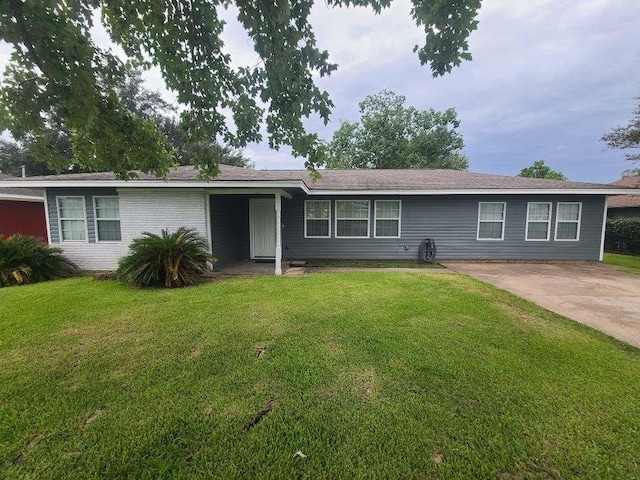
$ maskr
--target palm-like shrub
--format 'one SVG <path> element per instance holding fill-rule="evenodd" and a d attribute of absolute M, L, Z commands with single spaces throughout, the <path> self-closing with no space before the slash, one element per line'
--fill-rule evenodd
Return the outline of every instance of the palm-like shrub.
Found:
<path fill-rule="evenodd" d="M 160 235 L 144 232 L 142 237 L 133 240 L 129 248 L 129 254 L 121 259 L 116 273 L 116 277 L 128 284 L 140 287 L 145 286 L 162 286 L 166 288 L 182 287 L 195 284 L 206 271 L 209 263 L 213 263 L 216 259 L 209 253 L 207 242 L 192 229 L 181 227 L 175 232 L 171 233 L 163 229 Z"/>
<path fill-rule="evenodd" d="M 35 237 L 17 234 L 7 238 L 0 237 L 0 287 L 11 285 L 31 283 L 70 276 L 76 271 L 77 267 L 64 256 L 62 250 L 58 248 L 51 248 Z"/>

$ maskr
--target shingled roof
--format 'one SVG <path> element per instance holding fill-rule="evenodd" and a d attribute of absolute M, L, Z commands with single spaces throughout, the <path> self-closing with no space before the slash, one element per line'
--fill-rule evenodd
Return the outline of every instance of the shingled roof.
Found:
<path fill-rule="evenodd" d="M 0 199 L 9 199 L 15 197 L 42 197 L 44 200 L 44 190 L 39 188 L 24 188 L 4 187 L 0 187 Z M 6 174 L 0 173 L 0 181 L 17 179 L 16 178 Z"/>
<path fill-rule="evenodd" d="M 608 200 L 608 208 L 627 208 L 640 207 L 640 195 L 621 195 L 619 196 L 611 196 Z M 640 188 L 640 176 L 627 177 L 612 183 L 612 185 L 635 188 Z"/>
<path fill-rule="evenodd" d="M 308 190 L 329 191 L 392 191 L 493 190 L 497 189 L 504 190 L 626 190 L 625 186 L 617 186 L 589 183 L 484 174 L 465 171 L 436 169 L 420 170 L 320 170 L 321 178 L 314 181 L 307 170 L 255 170 L 225 165 L 221 165 L 221 173 L 212 180 L 217 182 L 240 182 L 247 181 L 264 183 L 265 187 L 274 182 L 302 182 Z M 112 172 L 101 172 L 32 177 L 12 180 L 32 183 L 52 186 L 59 182 L 67 184 L 71 182 L 78 184 L 96 182 L 106 182 L 115 186 L 124 185 L 141 186 L 150 181 L 157 185 L 158 179 L 151 175 L 139 173 L 137 179 L 128 182 L 118 181 Z M 167 179 L 167 184 L 174 182 L 206 186 L 208 184 L 198 178 L 198 171 L 192 166 L 181 166 L 170 172 Z"/>

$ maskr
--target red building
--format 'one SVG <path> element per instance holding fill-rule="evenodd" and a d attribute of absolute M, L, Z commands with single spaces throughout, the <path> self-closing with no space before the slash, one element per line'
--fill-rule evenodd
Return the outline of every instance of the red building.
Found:
<path fill-rule="evenodd" d="M 47 231 L 46 224 L 44 194 L 42 190 L 35 189 L 15 188 L 0 188 L 0 236 L 7 237 L 17 233 L 35 236 L 42 238 L 46 242 L 47 240 Z M 6 175 L 0 174 L 0 180 L 12 178 Z"/>

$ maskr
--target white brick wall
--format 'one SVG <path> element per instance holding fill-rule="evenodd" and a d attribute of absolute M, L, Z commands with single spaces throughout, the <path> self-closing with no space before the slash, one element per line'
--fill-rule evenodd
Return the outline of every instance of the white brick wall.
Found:
<path fill-rule="evenodd" d="M 118 259 L 127 254 L 128 246 L 133 239 L 141 236 L 143 232 L 159 233 L 163 228 L 173 231 L 182 226 L 196 229 L 203 237 L 207 239 L 206 197 L 204 191 L 200 190 L 164 188 L 160 189 L 140 189 L 124 188 L 118 190 L 122 242 L 75 243 L 67 242 L 54 245 L 62 248 L 67 256 L 83 270 L 113 270 L 117 268 Z"/>

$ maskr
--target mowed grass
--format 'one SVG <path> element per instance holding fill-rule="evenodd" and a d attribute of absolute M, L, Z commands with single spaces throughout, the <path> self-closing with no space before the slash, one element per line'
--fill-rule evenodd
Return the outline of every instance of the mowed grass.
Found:
<path fill-rule="evenodd" d="M 0 289 L 0 478 L 418 478 L 637 478 L 640 474 L 640 351 L 465 276 L 427 273 L 358 272 L 317 274 L 304 277 L 267 277 L 231 279 L 175 291 L 134 291 L 117 283 L 83 278 Z"/>
<path fill-rule="evenodd" d="M 604 263 L 620 266 L 630 269 L 638 271 L 637 273 L 640 273 L 640 256 L 635 256 L 618 254 L 610 253 L 604 253 Z"/>

